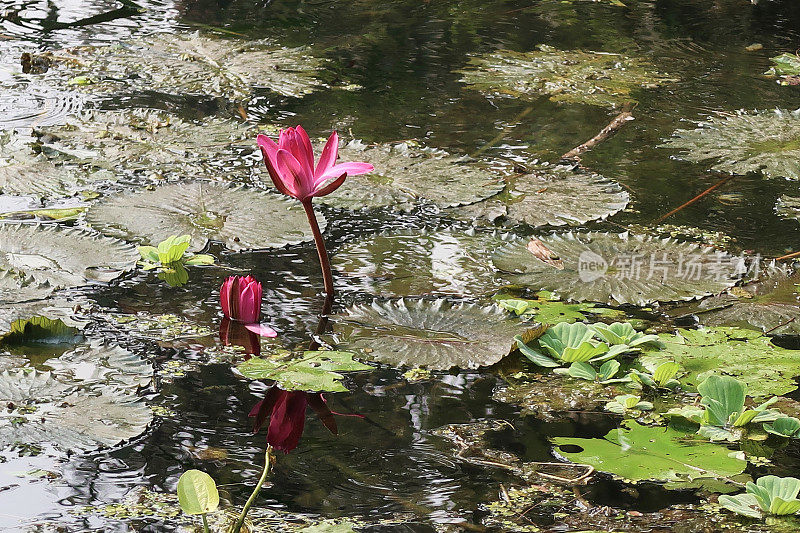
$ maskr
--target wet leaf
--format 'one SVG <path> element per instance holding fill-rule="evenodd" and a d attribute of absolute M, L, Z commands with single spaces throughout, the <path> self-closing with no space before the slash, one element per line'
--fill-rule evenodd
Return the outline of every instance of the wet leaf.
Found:
<path fill-rule="evenodd" d="M 705 442 L 692 442 L 690 435 L 669 427 L 644 427 L 633 421 L 625 421 L 622 428 L 612 430 L 602 439 L 557 437 L 552 439 L 560 455 L 573 462 L 592 465 L 600 471 L 607 472 L 625 480 L 635 482 L 651 480 L 672 482 L 672 487 L 679 488 L 681 482 L 689 482 L 699 478 L 712 478 L 723 479 L 742 473 L 747 465 L 746 461 L 730 456 L 730 450 L 723 446 Z M 581 451 L 566 451 L 577 445 Z"/>
<path fill-rule="evenodd" d="M 215 482 L 207 473 L 197 470 L 188 470 L 181 475 L 178 482 L 177 491 L 180 506 L 184 513 L 192 515 L 205 514 L 215 511 L 219 505 L 219 496 Z"/>
<path fill-rule="evenodd" d="M 518 316 L 545 324 L 553 325 L 560 322 L 568 322 L 585 321 L 595 316 L 602 316 L 621 319 L 625 317 L 623 312 L 603 307 L 590 303 L 566 303 L 561 301 L 548 291 L 541 291 L 535 294 L 536 298 L 527 298 L 523 299 L 511 297 L 507 294 L 501 293 L 492 298 L 499 306 L 513 312 Z"/>
<path fill-rule="evenodd" d="M 382 296 L 402 296 L 435 294 L 478 295 L 489 293 L 498 283 L 488 259 L 492 251 L 506 242 L 510 236 L 495 233 L 461 232 L 452 230 L 432 231 L 422 230 L 380 234 L 347 242 L 337 250 L 332 260 L 333 268 L 350 283 L 356 285 L 358 289 Z"/>
<path fill-rule="evenodd" d="M 31 278 L 35 283 L 46 284 L 51 288 L 65 288 L 82 286 L 94 281 L 110 282 L 134 267 L 138 256 L 132 246 L 115 239 L 108 238 L 86 230 L 49 225 L 29 225 L 14 223 L 0 224 L 0 270 L 10 270 Z"/>
<path fill-rule="evenodd" d="M 300 97 L 324 86 L 315 76 L 324 64 L 324 60 L 313 57 L 305 47 L 293 48 L 280 47 L 269 41 L 249 41 L 201 36 L 197 33 L 159 33 L 149 37 L 100 47 L 84 46 L 58 52 L 56 56 L 62 58 L 57 69 L 52 69 L 48 78 L 92 80 L 89 84 L 80 83 L 81 88 L 93 93 L 110 94 L 151 91 L 181 95 L 190 94 L 239 100 L 248 97 L 255 87 L 266 88 L 285 96 Z"/>
<path fill-rule="evenodd" d="M 768 433 L 784 437 L 796 437 L 800 436 L 800 419 L 784 416 L 770 423 L 763 423 L 763 429 Z"/>
<path fill-rule="evenodd" d="M 504 186 L 501 175 L 485 166 L 481 166 L 463 157 L 458 157 L 442 151 L 407 143 L 394 144 L 368 145 L 356 140 L 340 148 L 339 155 L 340 161 L 363 161 L 374 164 L 375 170 L 369 174 L 349 176 L 344 185 L 335 192 L 318 200 L 322 203 L 335 207 L 354 210 L 366 208 L 392 207 L 404 211 L 411 210 L 418 202 L 431 203 L 441 208 L 470 204 L 487 198 L 501 191 Z"/>
<path fill-rule="evenodd" d="M 514 335 L 526 329 L 496 306 L 467 303 L 454 303 L 445 299 L 429 300 L 400 299 L 398 300 L 355 305 L 335 317 L 334 328 L 339 348 L 356 351 L 364 357 L 394 366 L 422 367 L 432 370 L 446 370 L 453 367 L 465 369 L 491 365 L 501 360 L 511 349 Z"/>
<path fill-rule="evenodd" d="M 746 174 L 750 172 L 761 172 L 765 178 L 777 178 L 800 179 L 800 110 L 792 111 L 777 109 L 766 111 L 739 112 L 709 117 L 692 130 L 678 130 L 661 147 L 679 150 L 676 157 L 693 162 L 711 161 L 710 169 L 733 174 Z"/>
<path fill-rule="evenodd" d="M 99 384 L 110 387 L 116 387 L 127 395 L 141 388 L 145 388 L 150 385 L 153 374 L 153 365 L 148 361 L 119 346 L 95 341 L 89 344 L 81 345 L 55 358 L 49 359 L 43 364 L 51 369 L 54 376 L 65 381 L 78 381 L 84 386 L 88 384 Z"/>
<path fill-rule="evenodd" d="M 51 319 L 44 316 L 35 316 L 26 320 L 19 319 L 12 322 L 8 331 L 1 339 L 2 344 L 9 345 L 16 345 L 34 343 L 59 344 L 75 342 L 79 337 L 78 329 L 68 326 L 61 319 Z"/>
<path fill-rule="evenodd" d="M 265 379 L 274 380 L 283 390 L 300 390 L 312 392 L 346 392 L 347 390 L 341 382 L 344 377 L 340 372 L 371 370 L 372 367 L 354 360 L 353 353 L 344 351 L 308 351 L 296 359 L 282 360 L 275 360 L 253 357 L 238 366 L 237 370 L 250 379 Z"/>
<path fill-rule="evenodd" d="M 616 54 L 575 50 L 563 51 L 547 45 L 539 45 L 536 50 L 525 53 L 503 50 L 470 59 L 468 66 L 458 72 L 464 76 L 460 79 L 469 87 L 485 93 L 527 98 L 548 95 L 552 101 L 613 107 L 634 100 L 632 93 L 638 89 L 655 87 L 672 80 L 658 71 L 649 60 Z"/>
<path fill-rule="evenodd" d="M 769 59 L 774 65 L 764 73 L 767 75 L 782 78 L 778 81 L 783 85 L 798 85 L 794 82 L 800 75 L 800 58 L 797 54 L 783 53 Z"/>
<path fill-rule="evenodd" d="M 645 365 L 656 365 L 669 360 L 680 364 L 688 373 L 680 380 L 690 388 L 694 388 L 710 375 L 723 373 L 742 381 L 747 385 L 749 394 L 755 398 L 785 394 L 798 388 L 794 377 L 800 376 L 800 360 L 797 356 L 799 352 L 778 347 L 771 342 L 770 338 L 756 331 L 738 328 L 716 327 L 699 330 L 679 329 L 676 335 L 664 334 L 659 335 L 665 349 L 657 351 L 645 351 L 639 360 Z"/>
<path fill-rule="evenodd" d="M 555 234 L 542 238 L 542 242 L 563 261 L 563 270 L 556 269 L 533 256 L 526 248 L 527 241 L 520 238 L 498 249 L 491 260 L 509 282 L 552 291 L 557 295 L 572 300 L 619 304 L 629 303 L 642 306 L 658 301 L 687 300 L 719 292 L 732 285 L 741 274 L 740 259 L 703 246 L 639 235 L 588 232 L 580 233 Z"/>
<path fill-rule="evenodd" d="M 617 183 L 602 176 L 569 166 L 556 165 L 539 168 L 530 173 L 511 179 L 504 193 L 475 204 L 450 210 L 451 217 L 492 221 L 503 220 L 512 225 L 525 224 L 536 227 L 547 226 L 578 226 L 590 221 L 602 220 L 624 209 L 628 204 L 630 196 Z"/>
<path fill-rule="evenodd" d="M 233 251 L 279 247 L 311 240 L 312 236 L 303 209 L 279 196 L 255 190 L 207 182 L 185 183 L 164 185 L 154 189 L 122 194 L 106 198 L 92 206 L 87 213 L 87 222 L 97 229 L 109 235 L 154 245 L 175 234 L 191 236 L 190 250 L 199 251 L 211 240 L 221 242 Z M 325 219 L 317 215 L 324 230 Z"/>

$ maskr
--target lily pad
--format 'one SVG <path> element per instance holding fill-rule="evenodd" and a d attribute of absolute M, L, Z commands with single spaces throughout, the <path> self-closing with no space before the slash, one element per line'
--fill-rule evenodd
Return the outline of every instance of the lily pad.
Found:
<path fill-rule="evenodd" d="M 530 416 L 550 421 L 562 419 L 571 411 L 585 412 L 590 411 L 601 412 L 605 404 L 613 399 L 617 391 L 614 386 L 605 386 L 595 382 L 566 379 L 560 375 L 551 373 L 543 374 L 524 374 L 525 378 L 520 380 L 512 379 L 505 386 L 494 393 L 493 399 L 521 407 L 521 415 Z"/>
<path fill-rule="evenodd" d="M 311 55 L 306 47 L 286 48 L 266 40 L 252 41 L 206 37 L 196 33 L 161 33 L 148 37 L 101 47 L 83 46 L 55 53 L 58 68 L 51 70 L 51 75 L 85 82 L 76 85 L 82 90 L 103 94 L 116 94 L 128 92 L 153 91 L 179 95 L 190 94 L 240 100 L 249 96 L 255 87 L 266 88 L 285 96 L 299 97 L 325 86 L 316 76 L 326 61 Z"/>
<path fill-rule="evenodd" d="M 71 295 L 68 297 L 60 295 L 52 295 L 46 298 L 41 298 L 49 293 L 48 288 L 24 287 L 15 291 L 9 290 L 8 298 L 5 297 L 4 291 L 0 288 L 0 337 L 11 331 L 12 324 L 19 321 L 25 321 L 36 316 L 42 316 L 52 320 L 62 321 L 67 327 L 83 330 L 88 323 L 88 319 L 81 314 L 77 308 L 88 306 L 88 302 L 85 298 Z M 0 272 L 0 287 L 2 287 L 2 279 L 8 271 Z"/>
<path fill-rule="evenodd" d="M 778 82 L 782 85 L 800 85 L 800 58 L 797 54 L 783 53 L 769 59 L 774 64 L 765 74 L 770 76 L 779 78 Z"/>
<path fill-rule="evenodd" d="M 244 376 L 250 379 L 267 379 L 274 380 L 283 390 L 299 390 L 319 392 L 346 392 L 347 388 L 340 382 L 344 377 L 340 372 L 372 370 L 372 367 L 354 360 L 352 353 L 340 351 L 307 351 L 300 357 L 287 360 L 276 360 L 253 357 L 236 367 Z"/>
<path fill-rule="evenodd" d="M 435 294 L 478 295 L 490 293 L 497 282 L 488 260 L 493 250 L 507 242 L 510 237 L 495 233 L 478 233 L 471 230 L 465 231 L 448 230 L 436 231 L 421 230 L 381 234 L 348 242 L 336 251 L 332 261 L 334 269 L 350 283 L 356 284 L 359 289 L 383 296 L 402 296 Z"/>
<path fill-rule="evenodd" d="M 115 387 L 127 394 L 135 392 L 137 388 L 143 388 L 150 385 L 153 373 L 153 368 L 150 362 L 118 346 L 106 344 L 101 342 L 94 342 L 87 345 L 83 345 L 64 353 L 60 357 L 47 360 L 44 365 L 53 370 L 53 375 L 66 381 L 80 381 L 82 385 L 91 384 L 101 384 Z"/>
<path fill-rule="evenodd" d="M 424 367 L 430 370 L 445 370 L 455 367 L 466 369 L 495 364 L 511 351 L 514 335 L 522 333 L 526 329 L 496 306 L 470 303 L 454 303 L 446 299 L 430 300 L 400 299 L 352 306 L 334 318 L 334 328 L 339 348 L 357 352 L 367 358 L 395 366 Z"/>
<path fill-rule="evenodd" d="M 678 130 L 661 147 L 679 150 L 678 158 L 693 162 L 713 161 L 710 169 L 733 174 L 745 174 L 759 171 L 765 178 L 777 178 L 800 179 L 800 110 L 793 111 L 776 109 L 769 111 L 740 111 L 710 117 L 691 130 Z"/>
<path fill-rule="evenodd" d="M 527 320 L 534 320 L 539 323 L 552 325 L 562 322 L 572 323 L 578 321 L 586 321 L 599 316 L 621 320 L 625 319 L 625 314 L 621 311 L 600 306 L 590 303 L 576 303 L 572 304 L 561 301 L 548 291 L 539 291 L 534 298 L 519 299 L 505 293 L 494 295 L 493 300 L 501 307 Z"/>
<path fill-rule="evenodd" d="M 775 210 L 777 215 L 783 218 L 797 220 L 795 221 L 800 221 L 800 197 L 794 197 L 787 195 L 783 195 L 778 198 L 775 206 Z"/>
<path fill-rule="evenodd" d="M 528 250 L 526 239 L 516 239 L 494 253 L 492 261 L 508 281 L 539 290 L 553 291 L 558 296 L 573 300 L 618 304 L 628 303 L 642 306 L 655 302 L 687 300 L 719 292 L 733 285 L 742 272 L 739 258 L 698 245 L 641 235 L 589 232 L 558 234 L 543 237 L 541 241 L 561 261 L 561 269 L 539 259 Z"/>
<path fill-rule="evenodd" d="M 138 256 L 133 246 L 86 230 L 48 225 L 29 225 L 13 223 L 0 224 L 0 271 L 5 270 L 13 271 L 31 279 L 38 284 L 45 284 L 52 288 L 65 288 L 82 286 L 94 281 L 110 282 L 134 267 Z"/>
<path fill-rule="evenodd" d="M 559 454 L 574 462 L 591 465 L 600 471 L 607 472 L 628 481 L 662 481 L 671 482 L 671 488 L 679 488 L 681 483 L 703 478 L 725 479 L 742 473 L 747 465 L 746 460 L 731 456 L 731 451 L 727 447 L 705 442 L 692 442 L 690 435 L 672 428 L 640 426 L 637 422 L 629 420 L 622 423 L 622 428 L 612 430 L 602 439 L 594 439 L 559 437 L 552 439 Z M 582 451 L 569 451 L 572 446 L 579 446 Z"/>
<path fill-rule="evenodd" d="M 697 315 L 703 325 L 710 326 L 733 326 L 757 329 L 763 331 L 768 331 L 772 334 L 800 334 L 800 305 L 795 285 L 798 279 L 785 277 L 775 279 L 768 279 L 739 287 L 734 287 L 722 294 L 705 299 L 697 304 Z"/>
<path fill-rule="evenodd" d="M 89 165 L 80 165 L 62 158 L 49 156 L 39 150 L 40 142 L 35 138 L 23 136 L 14 132 L 0 132 L 0 191 L 5 194 L 28 195 L 36 195 L 43 198 L 52 198 L 69 196 L 82 189 L 93 188 L 117 180 L 112 172 Z"/>
<path fill-rule="evenodd" d="M 503 194 L 468 206 L 456 208 L 449 212 L 455 217 L 484 220 L 491 222 L 503 219 L 512 224 L 526 224 L 534 227 L 547 226 L 578 226 L 590 221 L 602 220 L 624 209 L 628 204 L 630 195 L 615 182 L 593 173 L 570 166 L 547 166 L 512 180 Z"/>
<path fill-rule="evenodd" d="M 530 98 L 545 94 L 553 101 L 612 107 L 634 100 L 632 94 L 636 89 L 652 88 L 673 80 L 658 71 L 650 60 L 611 53 L 574 50 L 563 51 L 547 45 L 539 45 L 536 50 L 525 53 L 503 50 L 470 59 L 468 66 L 458 72 L 463 75 L 461 79 L 468 87 L 492 94 L 502 94 L 520 98 Z"/>
<path fill-rule="evenodd" d="M 154 189 L 112 196 L 95 204 L 87 211 L 86 220 L 91 225 L 104 233 L 154 246 L 174 234 L 191 236 L 190 251 L 202 250 L 209 240 L 220 241 L 232 250 L 275 248 L 307 241 L 313 238 L 302 208 L 277 195 L 240 187 L 231 187 L 221 184 L 200 181 L 191 183 L 167 184 Z M 318 215 L 323 231 L 325 226 L 325 219 Z"/>
<path fill-rule="evenodd" d="M 333 207 L 355 210 L 366 208 L 391 207 L 408 212 L 419 202 L 431 203 L 441 208 L 470 204 L 487 198 L 501 191 L 504 186 L 502 178 L 497 172 L 461 157 L 454 156 L 444 151 L 419 146 L 415 143 L 368 145 L 356 140 L 340 148 L 339 155 L 341 161 L 364 161 L 374 165 L 375 170 L 368 174 L 348 177 L 344 185 L 332 194 L 319 198 L 320 202 Z"/>
<path fill-rule="evenodd" d="M 95 110 L 86 112 L 57 128 L 48 128 L 42 138 L 42 149 L 53 156 L 73 162 L 119 171 L 140 172 L 160 178 L 207 178 L 219 181 L 223 177 L 230 181 L 232 176 L 246 177 L 250 171 L 251 164 L 245 156 L 253 152 L 254 127 L 233 120 L 210 117 L 195 121 L 184 120 L 170 113 L 148 109 L 132 108 L 124 110 L 110 111 Z"/>
<path fill-rule="evenodd" d="M 692 389 L 711 374 L 732 376 L 746 384 L 750 395 L 757 399 L 788 393 L 797 389 L 795 377 L 800 376 L 800 351 L 784 349 L 773 344 L 770 338 L 757 331 L 730 327 L 715 327 L 699 330 L 679 329 L 676 334 L 660 334 L 659 338 L 664 344 L 664 349 L 657 351 L 647 351 L 639 358 L 642 364 L 649 367 L 671 360 L 681 365 L 687 373 L 680 381 Z"/>

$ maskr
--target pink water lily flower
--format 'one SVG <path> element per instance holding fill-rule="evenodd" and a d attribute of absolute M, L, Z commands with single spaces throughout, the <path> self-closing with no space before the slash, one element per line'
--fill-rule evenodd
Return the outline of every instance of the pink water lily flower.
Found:
<path fill-rule="evenodd" d="M 375 169 L 372 164 L 361 162 L 350 162 L 335 164 L 338 157 L 338 134 L 334 131 L 329 137 L 315 166 L 313 150 L 309 136 L 299 124 L 296 128 L 281 129 L 277 144 L 266 135 L 261 134 L 256 137 L 266 165 L 273 182 L 280 192 L 304 202 L 310 201 L 314 197 L 324 196 L 333 192 L 342 184 L 348 175 L 357 175 L 370 172 Z"/>
<path fill-rule="evenodd" d="M 225 279 L 220 290 L 220 303 L 225 317 L 243 324 L 249 331 L 265 337 L 276 337 L 277 333 L 271 328 L 259 323 L 261 311 L 262 295 L 262 284 L 250 276 L 232 276 Z"/>

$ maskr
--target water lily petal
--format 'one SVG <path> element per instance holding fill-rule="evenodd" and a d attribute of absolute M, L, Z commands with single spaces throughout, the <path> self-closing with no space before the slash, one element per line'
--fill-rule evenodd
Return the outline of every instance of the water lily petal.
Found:
<path fill-rule="evenodd" d="M 302 126 L 298 125 L 295 131 L 295 139 L 299 149 L 299 155 L 302 156 L 297 158 L 304 166 L 310 175 L 314 175 L 314 160 L 313 149 L 308 135 Z"/>
<path fill-rule="evenodd" d="M 348 162 L 335 165 L 330 168 L 314 180 L 316 183 L 332 177 L 337 177 L 346 172 L 349 175 L 358 175 L 368 173 L 374 170 L 374 166 L 371 164 L 363 162 Z"/>
<path fill-rule="evenodd" d="M 291 183 L 291 188 L 294 192 L 292 196 L 302 201 L 308 197 L 313 189 L 313 176 L 308 174 L 304 171 L 303 167 L 291 153 L 283 149 L 279 149 L 276 156 L 277 170 L 284 184 Z"/>
<path fill-rule="evenodd" d="M 312 196 L 317 197 L 324 196 L 333 192 L 337 189 L 344 183 L 347 173 L 345 173 L 340 176 L 335 178 L 330 178 L 322 182 L 316 186 L 312 195 Z"/>
<path fill-rule="evenodd" d="M 270 327 L 264 324 L 257 323 L 245 324 L 246 329 L 258 335 L 263 337 L 274 338 L 278 335 L 276 331 Z"/>
<path fill-rule="evenodd" d="M 262 148 L 262 153 L 264 153 L 264 159 L 270 176 L 275 186 L 281 193 L 291 197 L 297 197 L 297 193 L 294 189 L 293 179 L 285 182 L 282 175 L 278 170 L 277 162 L 266 155 Z"/>
<path fill-rule="evenodd" d="M 257 137 L 257 143 L 263 154 L 266 159 L 268 157 L 274 160 L 275 155 L 279 147 L 270 137 L 264 134 L 259 134 Z"/>
<path fill-rule="evenodd" d="M 254 323 L 260 318 L 256 313 L 256 308 L 260 306 L 260 301 L 257 302 L 253 284 L 249 284 L 243 288 L 240 294 L 239 315 L 234 318 L 246 324 Z"/>
<path fill-rule="evenodd" d="M 280 391 L 283 393 L 275 405 L 270 417 L 270 423 L 267 436 L 267 442 L 277 449 L 287 453 L 296 448 L 304 429 L 308 393 L 300 391 Z"/>
<path fill-rule="evenodd" d="M 318 178 L 334 165 L 338 156 L 338 145 L 339 141 L 337 132 L 335 130 L 330 136 L 324 147 L 315 171 L 315 177 Z"/>

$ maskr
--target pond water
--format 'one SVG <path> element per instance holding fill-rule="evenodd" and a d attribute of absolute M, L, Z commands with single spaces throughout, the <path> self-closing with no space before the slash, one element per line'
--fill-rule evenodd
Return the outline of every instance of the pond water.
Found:
<path fill-rule="evenodd" d="M 495 184 L 541 162 L 550 162 L 599 133 L 630 101 L 633 119 L 580 159 L 584 168 L 616 181 L 631 200 L 608 219 L 581 225 L 598 232 L 657 227 L 659 218 L 729 175 L 709 170 L 715 160 L 680 160 L 681 149 L 662 145 L 679 129 L 691 130 L 701 121 L 737 112 L 800 109 L 800 87 L 782 85 L 766 74 L 772 57 L 799 48 L 800 4 L 790 1 L 701 0 L 543 1 L 400 0 L 144 1 L 128 6 L 109 0 L 5 1 L 0 11 L 0 130 L 70 137 L 62 125 L 81 113 L 151 108 L 188 123 L 222 119 L 250 127 L 228 152 L 218 150 L 212 133 L 193 144 L 135 147 L 136 153 L 100 144 L 115 135 L 96 132 L 71 146 L 107 160 L 100 171 L 116 176 L 97 187 L 101 196 L 199 177 L 264 189 L 272 187 L 255 145 L 255 132 L 300 124 L 316 139 L 337 129 L 344 138 L 389 144 L 409 140 L 457 155 L 472 155 L 493 169 Z M 82 306 L 85 339 L 112 341 L 155 364 L 155 378 L 141 393 L 156 415 L 144 432 L 108 450 L 66 453 L 42 442 L 42 448 L 0 451 L 0 531 L 172 531 L 192 522 L 143 511 L 112 512 L 108 505 L 130 501 L 135 491 L 174 494 L 180 474 L 191 467 L 206 471 L 216 480 L 225 499 L 241 507 L 261 473 L 266 430 L 254 435 L 248 413 L 266 394 L 266 383 L 242 379 L 219 348 L 219 288 L 226 276 L 251 274 L 264 284 L 263 317 L 280 335 L 264 347 L 302 348 L 312 340 L 322 308 L 322 279 L 311 240 L 269 250 L 234 252 L 214 241 L 203 251 L 216 257 L 216 265 L 190 268 L 190 283 L 175 288 L 143 269 L 49 297 Z M 309 409 L 300 444 L 288 454 L 277 453 L 274 469 L 255 506 L 275 530 L 294 530 L 320 519 L 350 518 L 366 531 L 505 531 L 513 526 L 485 518 L 508 489 L 538 483 L 494 462 L 554 462 L 552 437 L 600 438 L 620 424 L 620 418 L 576 401 L 564 412 L 531 411 L 497 395 L 521 372 L 537 372 L 515 352 L 499 364 L 464 370 L 436 370 L 417 381 L 405 375 L 406 367 L 383 364 L 345 377 L 348 393 L 325 394 L 332 411 L 359 416 L 335 416 L 339 435 L 333 435 Z M 475 90 L 461 81 L 470 61 L 500 50 L 527 53 L 542 45 L 566 52 L 556 63 L 570 64 L 575 50 L 620 54 L 645 60 L 655 83 L 637 83 L 612 105 L 595 105 L 586 91 L 530 94 Z M 797 217 L 779 217 L 774 209 L 779 196 L 800 197 L 799 181 L 744 171 L 662 223 L 699 229 L 700 242 L 722 241 L 726 251 L 769 259 L 796 251 Z M 312 69 L 316 85 L 299 91 L 244 78 L 269 75 L 269 70 L 244 62 L 235 81 L 223 77 L 216 89 L 184 90 L 182 71 L 159 76 L 147 57 L 126 79 L 101 59 L 166 33 L 219 41 L 268 42 L 291 59 L 272 72 Z M 397 231 L 467 232 L 472 223 L 423 201 L 406 209 L 349 210 L 317 205 L 327 221 L 325 236 L 335 264 L 347 261 L 354 242 Z M 634 487 L 601 475 L 580 490 L 578 500 L 606 517 L 634 511 L 627 519 L 587 522 L 585 530 L 672 530 L 681 517 L 666 511 L 648 525 L 631 518 L 685 504 L 703 504 L 707 495 L 694 489 L 667 490 L 655 482 Z M 334 313 L 377 297 L 446 294 L 454 301 L 486 302 L 498 286 L 479 276 L 443 291 L 420 290 L 415 281 L 381 284 L 381 274 L 392 280 L 394 256 L 366 248 L 360 264 L 334 275 L 338 293 Z M 85 205 L 99 195 L 44 194 L 32 171 L 20 187 L 3 178 L 2 212 Z M 421 245 L 415 253 L 432 255 L 408 267 L 406 274 L 458 279 L 449 257 L 463 252 L 461 241 L 442 239 L 441 249 Z M 570 505 L 532 505 L 512 521 L 520 531 L 582 529 L 566 518 Z M 697 309 L 671 304 L 622 307 L 629 317 L 665 333 L 676 325 L 671 319 Z M 748 474 L 799 475 L 800 451 L 794 439 L 772 454 L 770 466 L 750 464 Z M 201 333 L 143 331 L 120 317 L 176 315 Z M 23 345 L 0 357 L 25 357 L 35 367 L 75 346 Z M 487 423 L 505 421 L 476 443 L 440 430 L 451 424 Z M 507 231 L 522 237 L 547 235 L 553 228 L 511 224 Z M 796 150 L 799 129 L 783 145 L 751 148 L 771 152 Z M 318 62 L 309 67 L 290 58 L 295 47 Z M 104 48 L 97 61 L 86 60 L 80 47 Z M 729 160 L 745 159 L 749 154 L 733 140 Z M 593 199 L 580 198 L 573 218 L 593 208 Z M 14 319 L 20 298 L 2 295 Z M 86 228 L 83 214 L 59 225 Z M 779 344 L 797 348 L 791 327 Z M 742 325 L 746 317 L 721 318 L 720 325 Z M 33 56 L 33 71 L 24 73 L 21 56 Z M 20 255 L 12 258 L 24 269 L 35 259 Z M 788 289 L 787 313 L 796 307 L 796 295 Z M 214 56 L 219 64 L 247 48 Z M 715 531 L 713 521 L 685 531 Z"/>

